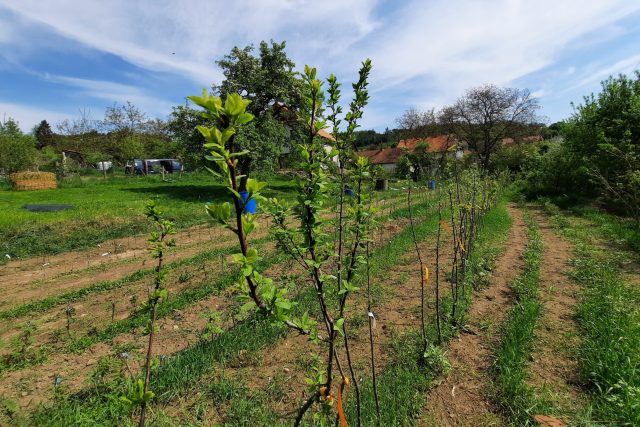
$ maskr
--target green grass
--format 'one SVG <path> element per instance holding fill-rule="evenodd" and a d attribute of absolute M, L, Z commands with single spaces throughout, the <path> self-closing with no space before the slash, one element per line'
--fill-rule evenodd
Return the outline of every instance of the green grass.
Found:
<path fill-rule="evenodd" d="M 106 240 L 136 235 L 150 230 L 150 226 L 143 214 L 145 201 L 153 199 L 175 220 L 178 228 L 186 227 L 205 222 L 204 203 L 224 200 L 229 197 L 223 185 L 217 184 L 210 175 L 193 172 L 171 182 L 164 182 L 158 176 L 140 177 L 115 177 L 103 181 L 98 177 L 53 190 L 19 191 L 0 189 L 0 263 L 7 261 L 6 253 L 14 259 L 40 255 L 50 255 L 62 252 L 92 247 Z M 275 177 L 270 179 L 266 196 L 287 199 L 293 187 L 293 181 Z M 27 204 L 72 204 L 74 208 L 66 211 L 52 212 L 30 212 L 22 207 Z"/>
<path fill-rule="evenodd" d="M 135 272 L 121 279 L 96 283 L 87 287 L 56 296 L 47 297 L 41 300 L 30 302 L 0 313 L 0 319 L 10 319 L 30 314 L 40 313 L 55 307 L 77 301 L 96 292 L 105 292 L 122 287 L 151 275 L 154 269 L 150 268 Z M 188 289 L 178 294 L 170 294 L 165 304 L 161 305 L 157 314 L 158 318 L 162 318 L 176 310 L 181 310 L 234 284 L 240 277 L 238 271 L 212 282 L 204 283 L 197 287 Z M 145 313 L 135 312 L 127 318 L 112 323 L 102 330 L 78 337 L 69 343 L 66 350 L 73 352 L 82 352 L 95 343 L 111 340 L 117 335 L 131 331 L 145 324 L 147 320 Z M 192 257 L 167 264 L 168 271 L 187 265 L 197 265 L 209 259 L 214 259 L 221 255 L 227 255 L 237 252 L 237 248 L 231 243 L 229 247 L 201 253 Z M 260 270 L 264 271 L 276 263 L 284 261 L 286 257 L 281 254 L 269 254 L 260 261 L 258 266 Z M 407 208 L 403 207 L 381 217 L 382 220 L 389 218 L 400 218 L 409 214 Z M 23 363 L 0 363 L 0 372 L 23 368 Z M 42 351 L 37 359 L 31 365 L 44 363 L 48 358 L 48 351 Z M 426 208 L 431 202 L 424 202 L 414 207 L 418 213 Z M 252 242 L 253 245 L 260 245 L 269 240 L 269 236 Z M 307 299 L 313 302 L 313 295 L 308 295 Z M 313 304 L 308 305 L 315 308 Z"/>
<path fill-rule="evenodd" d="M 153 375 L 152 388 L 156 393 L 160 402 L 166 402 L 179 394 L 183 396 L 200 387 L 199 378 L 215 369 L 217 365 L 224 364 L 238 355 L 240 351 L 251 352 L 275 343 L 288 332 L 280 325 L 273 325 L 261 320 L 249 319 L 224 332 L 211 341 L 202 341 L 168 358 Z M 122 381 L 117 381 L 106 388 L 89 388 L 82 393 L 70 396 L 63 393 L 51 406 L 43 406 L 33 416 L 32 423 L 36 425 L 60 425 L 63 420 L 71 425 L 126 425 L 132 413 L 118 398 L 124 393 Z M 175 309 L 181 309 L 210 293 L 234 282 L 238 275 L 231 275 L 222 279 L 222 284 L 209 284 L 186 291 L 160 305 L 158 314 L 159 318 Z M 259 401 L 252 395 L 234 399 L 231 414 L 227 414 L 231 425 L 249 425 L 249 420 L 259 423 L 255 417 L 260 414 L 261 419 L 272 419 L 274 414 L 267 409 L 255 412 Z M 126 332 L 137 326 L 143 325 L 147 319 L 143 316 L 135 316 L 115 323 L 105 330 L 95 335 L 77 339 L 74 345 L 84 349 L 94 342 L 110 339 L 119 333 Z M 379 265 L 392 253 L 401 253 L 401 248 L 395 248 L 390 252 L 385 249 L 396 244 L 408 247 L 411 243 L 409 230 L 405 230 L 373 254 Z M 306 289 L 297 300 L 296 316 L 307 310 L 313 312 L 316 304 L 312 289 Z M 256 267 L 261 271 L 283 255 L 266 256 Z M 414 215 L 426 215 L 425 209 L 431 201 L 414 206 Z M 408 213 L 405 207 L 391 213 L 392 218 L 399 218 Z"/>
<path fill-rule="evenodd" d="M 392 341 L 392 353 L 391 360 L 386 369 L 378 375 L 379 394 L 382 413 L 381 426 L 402 426 L 413 425 L 426 401 L 427 392 L 434 379 L 441 375 L 446 361 L 440 348 L 433 346 L 435 355 L 426 366 L 421 366 L 418 362 L 422 344 L 418 329 L 403 334 Z M 496 258 L 503 250 L 507 235 L 512 223 L 504 202 L 500 202 L 497 207 L 487 213 L 483 220 L 483 225 L 469 259 L 464 288 L 467 292 L 460 299 L 460 310 L 463 316 L 471 303 L 472 289 L 486 284 L 486 278 Z M 363 426 L 375 426 L 377 419 L 372 387 L 369 379 L 364 381 L 362 402 Z M 418 237 L 422 240 L 435 232 L 436 219 L 431 225 L 428 220 L 417 228 Z M 437 335 L 434 323 L 430 321 L 427 325 L 427 335 L 430 342 L 435 343 Z M 458 332 L 453 328 L 445 327 L 443 331 L 443 338 L 445 342 Z M 352 404 L 348 409 L 351 424 L 355 422 L 355 410 Z M 408 235 L 406 245 L 411 246 L 412 240 Z"/>
<path fill-rule="evenodd" d="M 495 372 L 496 378 L 496 397 L 511 423 L 520 426 L 533 424 L 532 416 L 539 413 L 546 413 L 549 405 L 540 399 L 535 392 L 527 383 L 529 375 L 528 363 L 535 337 L 534 330 L 541 312 L 541 303 L 539 299 L 540 267 L 544 246 L 536 225 L 532 218 L 527 215 L 526 220 L 528 227 L 528 244 L 524 256 L 525 265 L 523 271 L 513 282 L 511 286 L 515 294 L 515 304 L 510 311 L 502 328 L 500 343 L 496 352 Z"/>
<path fill-rule="evenodd" d="M 11 309 L 0 312 L 0 319 L 11 319 L 31 314 L 37 314 L 58 306 L 75 302 L 91 294 L 101 292 L 106 292 L 123 287 L 134 282 L 150 276 L 154 273 L 154 268 L 148 268 L 139 270 L 120 279 L 114 280 L 97 282 L 89 286 L 62 294 L 46 297 L 42 299 L 22 304 Z M 186 265 L 198 265 L 205 261 L 218 258 L 222 255 L 229 255 L 238 251 L 237 249 L 231 242 L 229 247 L 216 249 L 209 251 L 205 251 L 191 257 L 172 262 L 165 265 L 167 273 L 173 270 Z M 267 241 L 268 237 L 255 240 L 251 244 L 259 245 Z"/>
<path fill-rule="evenodd" d="M 590 407 L 585 409 L 592 423 L 598 424 L 635 426 L 640 424 L 640 288 L 626 281 L 622 273 L 622 264 L 630 256 L 620 251 L 599 248 L 593 244 L 593 236 L 603 239 L 620 238 L 613 230 L 621 229 L 615 217 L 601 213 L 588 215 L 594 222 L 587 225 L 567 213 L 554 209 L 555 225 L 575 244 L 575 257 L 571 277 L 583 288 L 578 309 L 578 320 L 582 336 L 582 343 L 578 353 L 582 380 L 590 401 Z M 638 257 L 636 252 L 631 257 Z"/>

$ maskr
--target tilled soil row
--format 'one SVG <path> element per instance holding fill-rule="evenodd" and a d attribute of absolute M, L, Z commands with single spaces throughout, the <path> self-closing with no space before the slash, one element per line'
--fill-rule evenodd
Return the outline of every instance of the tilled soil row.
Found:
<path fill-rule="evenodd" d="M 63 329 L 67 323 L 66 313 L 65 309 L 69 307 L 74 310 L 73 329 L 76 335 L 93 331 L 111 321 L 126 318 L 136 303 L 146 297 L 149 279 L 147 277 L 104 291 L 92 292 L 66 305 L 58 305 L 39 313 L 35 321 L 31 311 L 15 318 L 0 320 L 0 339 L 9 342 L 20 334 L 27 322 L 33 322 L 37 327 L 31 338 L 37 344 L 55 344 L 64 336 Z M 170 286 L 174 294 L 197 284 L 202 280 L 206 281 L 213 276 L 226 275 L 229 269 L 225 269 L 226 257 L 216 260 L 205 261 L 196 267 L 188 265 L 172 269 L 171 262 L 186 261 L 192 256 L 197 256 L 200 251 L 209 251 L 234 247 L 235 237 L 228 231 L 221 228 L 215 231 L 230 234 L 223 241 L 210 244 L 206 241 L 199 243 L 185 251 L 170 251 L 167 255 L 170 279 L 174 282 Z M 262 239 L 268 235 L 266 220 L 262 227 L 252 234 L 251 240 Z M 381 199 L 379 215 L 389 214 L 393 209 L 392 205 Z M 0 350 L 0 354 L 8 354 L 13 350 L 8 346 Z M 123 278 L 119 270 L 113 273 L 119 277 L 114 282 Z M 152 263 L 148 263 L 145 268 L 151 268 Z"/>
<path fill-rule="evenodd" d="M 468 312 L 466 329 L 471 333 L 462 332 L 458 337 L 451 340 L 448 347 L 448 357 L 451 364 L 451 369 L 447 377 L 429 392 L 421 423 L 426 426 L 496 426 L 505 424 L 490 398 L 489 387 L 491 383 L 490 369 L 493 364 L 492 347 L 498 340 L 499 325 L 504 321 L 506 314 L 513 303 L 510 284 L 517 276 L 524 266 L 523 257 L 527 240 L 527 228 L 521 211 L 511 204 L 508 209 L 513 221 L 505 253 L 497 260 L 489 286 L 473 294 L 473 303 Z"/>
<path fill-rule="evenodd" d="M 286 419 L 306 399 L 308 390 L 304 378 L 310 375 L 309 366 L 310 354 L 319 353 L 324 360 L 324 347 L 320 348 L 309 341 L 307 337 L 290 333 L 286 338 L 250 357 L 259 361 L 245 365 L 220 367 L 226 375 L 248 386 L 249 390 L 264 390 L 278 381 L 279 399 L 273 402 L 272 409 Z M 374 351 L 377 371 L 381 372 L 388 364 L 391 350 L 389 344 L 392 339 L 407 331 L 418 328 L 420 324 L 420 273 L 416 255 L 412 247 L 401 259 L 393 262 L 393 268 L 383 268 L 372 279 L 372 283 L 384 296 L 372 309 L 376 319 L 374 334 Z M 361 290 L 351 298 L 346 312 L 350 351 L 358 382 L 370 376 L 370 348 L 368 330 L 365 288 Z M 179 396 L 161 408 L 164 412 L 179 419 L 182 424 L 193 420 L 189 408 L 198 403 L 199 408 L 210 406 L 207 411 L 203 411 L 209 418 L 199 421 L 213 424 L 223 422 L 229 406 L 211 404 L 210 397 L 200 391 L 195 393 L 191 391 L 188 396 Z M 425 259 L 425 265 L 432 271 L 425 298 L 427 302 L 426 313 L 430 323 L 435 317 L 435 238 L 431 234 L 418 244 Z M 453 250 L 450 236 L 443 235 L 441 243 L 440 297 L 445 298 L 448 293 L 446 277 Z M 341 340 L 339 346 L 343 368 L 348 371 L 343 345 Z M 212 371 L 211 376 L 200 379 L 200 384 L 209 384 L 218 373 Z M 352 399 L 355 391 L 352 386 L 349 393 Z M 336 382 L 338 373 L 336 365 Z"/>
<path fill-rule="evenodd" d="M 3 283 L 3 297 L 0 301 L 0 310 L 7 310 L 17 305 L 81 288 L 97 282 L 120 279 L 140 269 L 148 267 L 147 235 L 103 242 L 98 248 L 79 252 L 70 252 L 49 257 L 40 257 L 12 262 L 0 268 L 0 279 Z M 167 262 L 188 258 L 199 252 L 217 247 L 231 246 L 235 244 L 235 237 L 232 232 L 221 227 L 207 225 L 193 227 L 179 232 L 172 236 L 176 241 L 178 248 L 167 255 Z M 258 229 L 252 238 L 265 237 L 268 233 L 269 219 L 261 214 L 258 218 Z M 401 197 L 394 197 L 390 199 L 381 199 L 375 203 L 383 213 L 388 212 Z"/>
<path fill-rule="evenodd" d="M 8 373 L 0 382 L 0 393 L 16 400 L 23 409 L 29 409 L 51 397 L 53 380 L 58 376 L 63 379 L 65 387 L 71 391 L 77 391 L 83 387 L 88 376 L 100 358 L 114 354 L 126 347 L 134 365 L 141 355 L 139 348 L 128 348 L 134 345 L 140 345 L 139 330 L 130 333 L 120 334 L 109 343 L 96 343 L 81 354 L 57 354 L 43 365 Z M 156 354 L 168 355 L 186 348 L 196 340 L 208 321 L 203 314 L 207 307 L 216 307 L 216 311 L 231 313 L 236 301 L 224 296 L 214 295 L 159 321 L 162 332 L 155 344 Z M 264 274 L 275 278 L 295 271 L 295 266 L 289 262 L 274 265 Z M 399 231 L 396 225 L 388 224 L 388 235 Z M 122 314 L 125 318 L 128 314 L 126 309 Z M 106 301 L 97 304 L 106 305 Z M 222 326 L 229 326 L 229 321 Z M 102 312 L 106 312 L 103 307 Z"/>

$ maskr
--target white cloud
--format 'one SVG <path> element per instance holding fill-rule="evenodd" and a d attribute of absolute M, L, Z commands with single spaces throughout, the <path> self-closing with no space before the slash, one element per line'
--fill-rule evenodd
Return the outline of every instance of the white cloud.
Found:
<path fill-rule="evenodd" d="M 437 108 L 461 95 L 466 88 L 487 82 L 506 85 L 554 64 L 572 47 L 587 51 L 605 38 L 610 41 L 625 34 L 626 28 L 618 21 L 640 10 L 640 2 L 632 0 L 537 0 L 413 0 L 405 2 L 383 2 L 379 0 L 236 0 L 196 0 L 188 2 L 176 0 L 113 0 L 109 1 L 61 0 L 43 2 L 35 0 L 4 0 L 5 12 L 18 18 L 21 34 L 13 27 L 2 28 L 2 5 L 0 9 L 0 43 L 13 44 L 24 55 L 50 43 L 40 37 L 32 43 L 33 28 L 54 33 L 71 42 L 52 49 L 77 49 L 78 44 L 115 55 L 145 70 L 187 76 L 200 86 L 221 80 L 221 75 L 214 62 L 233 47 L 270 39 L 287 41 L 287 51 L 300 69 L 303 64 L 318 65 L 320 76 L 333 72 L 343 79 L 354 79 L 360 60 L 371 56 L 374 65 L 370 89 L 375 103 L 365 122 L 374 126 L 392 125 L 392 119 L 402 111 L 389 111 L 403 107 Z M 105 100 L 121 102 L 128 99 L 154 115 L 169 104 L 139 87 L 104 81 L 55 76 L 53 81 L 80 89 L 86 95 Z M 548 96 L 559 92 L 552 82 L 540 82 L 533 87 Z M 586 82 L 587 77 L 573 66 L 566 70 L 571 79 Z M 623 63 L 610 66 L 617 69 L 629 64 Z M 601 63 L 600 69 L 605 72 L 608 66 Z M 347 98 L 349 86 L 345 85 L 344 93 Z"/>
<path fill-rule="evenodd" d="M 170 71 L 188 75 L 200 84 L 208 84 L 221 77 L 213 62 L 235 45 L 278 37 L 292 40 L 293 50 L 305 57 L 320 50 L 340 52 L 374 28 L 376 24 L 368 17 L 375 1 L 361 0 L 346 2 L 340 0 L 312 1 L 290 0 L 268 0 L 256 2 L 241 1 L 235 2 L 220 0 L 215 1 L 183 2 L 177 0 L 160 2 L 150 0 L 133 2 L 124 0 L 101 2 L 78 0 L 64 0 L 48 2 L 33 0 L 8 0 L 3 3 L 17 14 L 43 24 L 68 38 L 93 48 L 119 56 L 136 65 L 152 71 Z M 307 46 L 316 46 L 314 52 L 308 51 Z"/>
<path fill-rule="evenodd" d="M 601 65 L 597 68 L 593 65 L 589 67 L 587 72 L 583 73 L 583 77 L 574 85 L 566 90 L 571 90 L 580 88 L 597 83 L 606 79 L 610 76 L 616 76 L 619 74 L 629 74 L 633 71 L 640 68 L 640 54 L 620 60 L 613 64 L 601 66 Z"/>
<path fill-rule="evenodd" d="M 532 92 L 531 95 L 534 98 L 540 98 L 546 95 L 547 94 L 546 90 L 542 89 L 539 89 Z"/>
<path fill-rule="evenodd" d="M 148 95 L 138 87 L 109 81 L 85 79 L 72 77 L 53 75 L 45 75 L 44 77 L 47 81 L 74 87 L 80 89 L 81 93 L 92 98 L 108 101 L 110 103 L 122 103 L 129 101 L 153 117 L 165 117 L 171 110 L 173 103 L 153 96 Z"/>
<path fill-rule="evenodd" d="M 441 90 L 447 97 L 459 95 L 464 88 L 486 82 L 505 84 L 551 64 L 568 43 L 589 32 L 612 23 L 629 14 L 640 9 L 640 3 L 625 1 L 610 1 L 606 2 L 571 0 L 559 2 L 555 0 L 543 0 L 532 2 L 509 0 L 485 2 L 470 0 L 451 0 L 446 2 L 415 2 L 406 8 L 400 19 L 402 25 L 379 34 L 379 46 L 374 58 L 380 80 L 386 85 L 396 85 L 417 77 L 442 86 Z"/>
<path fill-rule="evenodd" d="M 32 128 L 43 120 L 47 120 L 51 126 L 60 121 L 72 117 L 72 115 L 62 112 L 39 108 L 34 106 L 11 103 L 6 103 L 0 102 L 0 119 L 4 120 L 10 118 L 10 117 L 19 122 L 20 128 L 25 132 L 29 132 Z"/>

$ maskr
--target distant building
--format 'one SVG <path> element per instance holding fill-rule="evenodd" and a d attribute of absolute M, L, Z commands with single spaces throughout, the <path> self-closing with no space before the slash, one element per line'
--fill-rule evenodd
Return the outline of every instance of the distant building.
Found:
<path fill-rule="evenodd" d="M 444 156 L 448 155 L 453 157 L 458 160 L 462 160 L 464 156 L 470 153 L 470 150 L 465 150 L 463 145 L 452 135 L 440 135 L 438 136 L 406 139 L 399 142 L 397 147 L 409 151 L 414 151 L 418 146 L 423 145 L 425 146 L 428 153 L 441 154 Z"/>
<path fill-rule="evenodd" d="M 359 156 L 368 158 L 371 164 L 381 166 L 386 172 L 391 173 L 395 172 L 397 160 L 403 153 L 402 149 L 396 147 L 394 148 L 387 148 L 371 150 L 358 151 L 356 154 Z"/>
<path fill-rule="evenodd" d="M 398 143 L 397 147 L 401 149 L 405 149 L 409 151 L 414 151 L 419 145 L 424 144 L 427 152 L 436 153 L 452 152 L 456 147 L 458 143 L 454 136 L 447 135 L 441 135 L 433 137 L 413 138 L 402 140 Z"/>

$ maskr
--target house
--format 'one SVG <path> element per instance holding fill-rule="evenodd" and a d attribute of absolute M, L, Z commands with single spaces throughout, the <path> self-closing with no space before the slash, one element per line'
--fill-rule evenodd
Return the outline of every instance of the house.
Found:
<path fill-rule="evenodd" d="M 403 154 L 403 150 L 397 147 L 392 148 L 388 148 L 369 150 L 359 151 L 355 154 L 359 156 L 368 158 L 371 164 L 381 166 L 386 172 L 391 173 L 395 172 L 397 160 Z"/>
<path fill-rule="evenodd" d="M 293 148 L 290 141 L 288 141 L 282 146 L 281 155 L 278 160 L 279 168 L 284 169 L 292 166 L 289 159 Z M 322 138 L 333 143 L 336 141 L 332 134 L 325 130 L 322 129 L 317 132 L 317 136 Z M 328 142 L 323 144 L 324 149 L 328 154 L 332 149 L 332 145 Z M 338 157 L 337 155 L 332 158 L 333 163 L 338 163 Z"/>
<path fill-rule="evenodd" d="M 437 153 L 454 156 L 458 160 L 462 159 L 469 151 L 464 149 L 454 136 L 450 135 L 438 135 L 438 136 L 419 138 L 413 138 L 402 140 L 398 143 L 397 147 L 404 150 L 413 151 L 422 144 L 426 146 L 426 151 L 429 153 Z"/>

